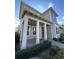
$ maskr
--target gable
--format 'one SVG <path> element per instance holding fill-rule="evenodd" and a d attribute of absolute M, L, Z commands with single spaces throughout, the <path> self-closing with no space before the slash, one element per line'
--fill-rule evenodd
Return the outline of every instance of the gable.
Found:
<path fill-rule="evenodd" d="M 42 15 L 45 19 L 50 20 L 50 14 L 48 10 L 46 13 L 45 11 Z"/>
<path fill-rule="evenodd" d="M 41 13 L 36 10 L 30 6 L 26 4 L 23 2 L 21 2 L 20 7 L 20 12 L 19 17 L 20 19 L 25 11 L 30 12 L 39 16 L 41 16 Z"/>
<path fill-rule="evenodd" d="M 52 23 L 52 17 L 57 17 L 58 16 L 55 11 L 51 8 L 47 9 L 44 13 L 41 13 L 35 9 L 21 1 L 20 8 L 19 18 L 22 18 L 25 14 L 29 15 L 29 14 L 33 16 L 38 18 L 38 19 L 46 21 Z"/>
<path fill-rule="evenodd" d="M 52 8 L 51 6 L 50 8 L 45 11 L 42 15 L 43 17 L 50 21 L 54 20 L 52 19 L 55 18 L 59 15 L 52 9 Z M 54 19 L 55 20 L 57 19 Z"/>

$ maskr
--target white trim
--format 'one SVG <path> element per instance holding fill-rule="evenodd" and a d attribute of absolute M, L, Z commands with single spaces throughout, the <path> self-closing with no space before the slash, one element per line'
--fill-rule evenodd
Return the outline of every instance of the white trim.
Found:
<path fill-rule="evenodd" d="M 34 20 L 34 21 L 38 21 L 42 23 L 46 23 L 46 24 L 50 25 L 52 24 L 45 21 L 39 19 L 29 16 L 28 17 L 28 18 Z"/>

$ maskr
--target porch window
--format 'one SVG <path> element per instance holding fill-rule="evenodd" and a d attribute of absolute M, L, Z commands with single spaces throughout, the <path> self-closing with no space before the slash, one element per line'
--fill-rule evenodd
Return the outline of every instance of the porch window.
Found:
<path fill-rule="evenodd" d="M 27 35 L 29 35 L 29 27 L 28 25 Z"/>
<path fill-rule="evenodd" d="M 33 26 L 33 35 L 36 35 L 36 28 L 37 27 Z"/>

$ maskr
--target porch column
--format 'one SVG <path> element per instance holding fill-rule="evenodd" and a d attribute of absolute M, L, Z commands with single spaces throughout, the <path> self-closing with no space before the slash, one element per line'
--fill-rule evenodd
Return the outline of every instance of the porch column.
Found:
<path fill-rule="evenodd" d="M 47 40 L 47 27 L 45 22 L 44 27 L 44 40 Z"/>
<path fill-rule="evenodd" d="M 39 38 L 39 21 L 37 21 L 36 26 L 36 44 L 40 43 Z"/>
<path fill-rule="evenodd" d="M 24 19 L 20 19 L 20 39 L 19 44 L 21 49 L 21 45 L 22 37 L 22 20 Z"/>
<path fill-rule="evenodd" d="M 53 24 L 53 38 L 57 38 L 56 33 L 56 24 Z"/>
<path fill-rule="evenodd" d="M 22 26 L 23 30 L 22 37 L 21 46 L 21 50 L 24 49 L 28 48 L 27 47 L 27 34 L 28 22 L 28 17 L 26 16 L 24 16 L 23 21 L 23 25 L 22 23 L 23 27 Z"/>

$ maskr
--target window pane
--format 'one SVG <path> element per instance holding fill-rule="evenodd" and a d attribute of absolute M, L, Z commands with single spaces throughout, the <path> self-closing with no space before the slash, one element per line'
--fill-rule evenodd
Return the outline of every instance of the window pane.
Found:
<path fill-rule="evenodd" d="M 33 27 L 33 35 L 37 34 L 36 33 L 36 27 Z"/>
<path fill-rule="evenodd" d="M 29 35 L 29 27 L 28 25 L 27 35 Z"/>

